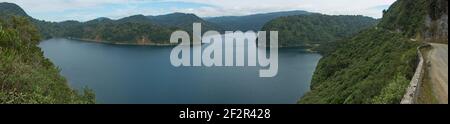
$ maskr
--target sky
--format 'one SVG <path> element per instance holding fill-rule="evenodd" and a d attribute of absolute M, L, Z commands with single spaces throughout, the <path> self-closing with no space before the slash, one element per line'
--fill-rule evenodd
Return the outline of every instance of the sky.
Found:
<path fill-rule="evenodd" d="M 29 15 L 40 20 L 53 21 L 75 20 L 82 21 L 86 21 L 102 17 L 107 17 L 113 19 L 117 19 L 137 14 L 148 15 L 162 15 L 176 12 L 189 13 L 193 13 L 201 17 L 234 16 L 246 15 L 260 13 L 297 10 L 302 10 L 332 15 L 363 15 L 378 18 L 382 17 L 382 10 L 387 9 L 396 0 L 0 0 L 0 2 L 6 2 L 15 3 L 22 7 Z"/>

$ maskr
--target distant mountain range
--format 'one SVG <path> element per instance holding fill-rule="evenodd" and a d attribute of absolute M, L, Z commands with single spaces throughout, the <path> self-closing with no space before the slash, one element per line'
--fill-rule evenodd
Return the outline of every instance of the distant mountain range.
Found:
<path fill-rule="evenodd" d="M 329 26 L 338 26 L 339 30 L 334 32 L 338 34 L 352 34 L 367 26 L 373 25 L 374 19 L 366 17 L 341 16 L 340 18 L 326 18 L 329 16 L 314 16 L 318 14 L 304 11 L 294 11 L 278 12 L 240 16 L 231 16 L 215 17 L 201 18 L 193 14 L 177 13 L 155 16 L 135 15 L 115 20 L 103 17 L 84 22 L 74 21 L 52 22 L 44 21 L 32 18 L 21 8 L 15 4 L 11 3 L 1 3 L 0 13 L 4 16 L 10 16 L 12 15 L 28 17 L 36 24 L 43 38 L 48 39 L 48 38 L 61 37 L 100 42 L 104 42 L 120 44 L 134 44 L 141 45 L 164 44 L 169 44 L 169 39 L 172 32 L 176 30 L 184 30 L 188 32 L 192 32 L 192 23 L 202 23 L 202 32 L 210 30 L 214 30 L 222 32 L 227 31 L 246 31 L 250 30 L 257 31 L 261 30 L 268 22 L 271 22 L 265 30 L 280 29 L 280 27 L 273 26 L 273 20 L 287 19 L 281 17 L 296 16 L 302 16 L 302 18 L 307 18 L 310 16 L 319 17 L 315 21 L 321 20 L 323 21 L 331 19 Z M 280 43 L 289 43 L 282 46 L 293 46 L 316 39 L 310 37 L 309 40 L 293 39 L 281 39 Z M 292 21 L 297 24 L 310 24 L 312 20 L 293 19 L 285 21 Z M 347 22 L 344 26 L 339 26 L 341 23 L 334 22 L 341 22 L 346 19 L 349 23 L 361 24 L 360 25 L 350 26 Z M 306 30 L 300 30 L 295 33 L 311 34 Z M 282 22 L 285 26 L 290 27 L 289 23 Z M 289 28 L 290 29 L 296 29 L 299 27 Z M 313 37 L 322 37 L 315 35 Z M 311 26 L 318 26 L 316 25 L 308 25 Z M 283 28 L 281 31 L 285 31 Z"/>
<path fill-rule="evenodd" d="M 351 16 L 343 15 L 335 16 L 319 14 L 308 14 L 306 15 L 301 15 L 281 17 L 272 20 L 265 24 L 262 30 L 269 31 L 279 31 L 279 46 L 284 47 L 296 47 L 317 48 L 318 46 L 344 39 L 358 33 L 363 30 L 373 26 L 377 23 L 377 20 L 370 17 L 360 16 Z"/>
<path fill-rule="evenodd" d="M 231 16 L 215 17 L 205 18 L 205 20 L 215 24 L 218 25 L 224 29 L 228 31 L 238 31 L 236 30 L 245 31 L 252 30 L 254 31 L 258 31 L 268 22 L 272 20 L 280 17 L 296 15 L 307 15 L 312 14 L 312 13 L 305 11 L 286 11 L 284 12 L 276 12 L 270 13 L 258 14 L 243 16 Z"/>

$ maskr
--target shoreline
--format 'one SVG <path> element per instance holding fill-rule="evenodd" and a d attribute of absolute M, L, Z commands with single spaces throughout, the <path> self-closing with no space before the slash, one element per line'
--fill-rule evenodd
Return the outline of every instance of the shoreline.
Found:
<path fill-rule="evenodd" d="M 104 41 L 100 41 L 89 39 L 85 39 L 69 37 L 57 37 L 53 38 L 48 38 L 51 39 L 65 39 L 74 40 L 82 42 L 95 43 L 106 44 L 111 45 L 115 45 L 132 46 L 145 46 L 162 47 L 171 47 L 179 45 L 180 44 L 176 44 L 158 43 L 148 43 L 144 44 L 134 43 L 126 43 L 114 42 Z M 320 53 L 320 51 L 314 50 L 316 48 L 309 46 L 280 46 L 277 48 L 282 49 L 302 49 L 306 52 L 313 53 Z M 48 39 L 44 39 L 47 40 L 49 40 Z M 268 48 L 270 47 L 265 47 Z"/>
<path fill-rule="evenodd" d="M 104 41 L 100 41 L 89 39 L 82 39 L 78 38 L 66 37 L 67 38 L 62 38 L 64 39 L 75 40 L 84 42 L 97 43 L 105 44 L 116 45 L 121 45 L 138 46 L 162 46 L 160 47 L 167 46 L 175 46 L 179 44 L 175 44 L 159 43 L 147 43 L 143 44 L 135 43 L 126 43 L 114 42 Z"/>

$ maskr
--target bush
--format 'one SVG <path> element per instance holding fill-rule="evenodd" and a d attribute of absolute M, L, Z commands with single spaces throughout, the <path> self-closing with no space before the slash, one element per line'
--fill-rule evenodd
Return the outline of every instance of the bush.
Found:
<path fill-rule="evenodd" d="M 36 46 L 39 41 L 39 35 L 36 29 L 26 18 L 18 17 L 14 17 L 10 19 L 0 19 L 0 103 L 15 104 L 41 104 L 80 103 L 84 104 L 91 103 L 95 103 L 95 96 L 91 90 L 87 89 L 84 90 L 83 94 L 76 93 L 77 91 L 70 89 L 65 79 L 59 75 L 59 70 L 47 59 L 43 55 L 40 49 Z"/>

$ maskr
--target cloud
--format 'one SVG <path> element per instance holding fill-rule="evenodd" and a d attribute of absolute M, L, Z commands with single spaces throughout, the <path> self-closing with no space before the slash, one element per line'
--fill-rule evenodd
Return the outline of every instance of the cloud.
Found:
<path fill-rule="evenodd" d="M 304 10 L 308 11 L 334 15 L 364 15 L 377 18 L 381 17 L 382 12 L 381 11 L 391 5 L 396 0 L 7 0 L 4 2 L 10 2 L 18 4 L 22 7 L 32 16 L 37 18 L 51 21 L 74 20 L 84 21 L 100 17 L 107 17 L 116 19 L 136 14 L 153 15 L 168 14 L 166 13 L 178 12 L 193 13 L 203 17 L 241 15 L 279 11 L 300 10 Z"/>
<path fill-rule="evenodd" d="M 348 15 L 363 15 L 375 17 L 381 17 L 382 11 L 384 9 L 375 9 L 373 8 L 387 7 L 392 4 L 396 0 L 174 0 L 177 1 L 187 1 L 201 3 L 208 3 L 219 7 L 221 8 L 208 8 L 212 12 L 206 11 L 202 11 L 206 8 L 199 8 L 197 12 L 202 14 L 198 14 L 204 16 L 227 15 L 241 14 L 241 15 L 264 12 L 282 11 L 291 10 L 304 10 L 314 12 L 318 12 L 326 14 L 339 15 L 343 14 Z"/>

